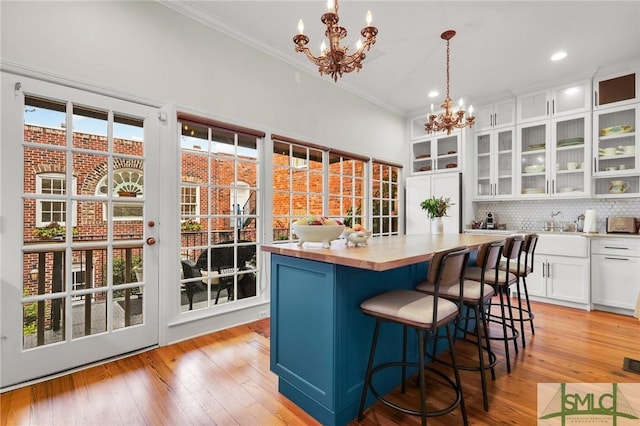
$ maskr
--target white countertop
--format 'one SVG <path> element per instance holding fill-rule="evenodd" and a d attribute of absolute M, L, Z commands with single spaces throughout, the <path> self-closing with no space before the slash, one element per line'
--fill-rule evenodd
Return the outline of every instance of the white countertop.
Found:
<path fill-rule="evenodd" d="M 555 235 L 578 236 L 593 238 L 625 238 L 640 239 L 640 234 L 612 233 L 591 233 L 571 232 L 567 232 L 532 230 L 498 230 L 476 229 L 465 229 L 464 232 L 466 233 L 496 235 L 505 235 L 516 234 L 531 233 Z"/>

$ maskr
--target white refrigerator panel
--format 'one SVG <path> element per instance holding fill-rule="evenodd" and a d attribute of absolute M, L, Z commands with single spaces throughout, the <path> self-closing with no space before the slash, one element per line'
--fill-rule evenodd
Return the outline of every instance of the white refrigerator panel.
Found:
<path fill-rule="evenodd" d="M 461 174 L 457 172 L 453 173 L 442 173 L 431 175 L 408 177 L 406 180 L 406 204 L 405 208 L 406 220 L 406 234 L 426 234 L 430 233 L 430 220 L 427 216 L 427 212 L 421 209 L 420 204 L 423 200 L 432 196 L 450 198 L 453 204 L 446 217 L 443 218 L 444 228 L 444 233 L 461 233 L 460 226 L 462 202 L 460 195 L 460 190 Z"/>

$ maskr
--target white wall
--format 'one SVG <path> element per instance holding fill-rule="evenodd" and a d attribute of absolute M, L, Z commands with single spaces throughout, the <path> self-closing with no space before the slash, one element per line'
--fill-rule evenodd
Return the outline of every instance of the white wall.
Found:
<path fill-rule="evenodd" d="M 14 64 L 157 101 L 174 103 L 231 122 L 302 139 L 353 152 L 401 163 L 405 161 L 405 119 L 340 89 L 340 85 L 327 78 L 320 79 L 260 52 L 155 2 L 146 1 L 68 2 L 25 2 L 1 1 L 1 57 L 5 66 Z M 296 82 L 295 73 L 300 73 L 300 83 Z"/>

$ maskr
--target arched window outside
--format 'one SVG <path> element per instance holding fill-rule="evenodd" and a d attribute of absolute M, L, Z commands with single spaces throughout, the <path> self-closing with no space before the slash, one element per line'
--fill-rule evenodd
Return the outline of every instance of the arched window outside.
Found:
<path fill-rule="evenodd" d="M 120 220 L 142 220 L 143 212 L 143 207 L 142 203 L 118 202 L 118 198 L 122 197 L 131 198 L 139 198 L 143 196 L 144 186 L 144 180 L 143 171 L 136 169 L 124 168 L 113 171 L 113 195 L 114 199 L 113 210 L 113 219 L 117 221 Z M 107 176 L 105 175 L 99 182 L 96 188 L 95 194 L 99 196 L 107 196 L 108 188 Z M 103 209 L 103 220 L 107 221 L 106 209 Z"/>

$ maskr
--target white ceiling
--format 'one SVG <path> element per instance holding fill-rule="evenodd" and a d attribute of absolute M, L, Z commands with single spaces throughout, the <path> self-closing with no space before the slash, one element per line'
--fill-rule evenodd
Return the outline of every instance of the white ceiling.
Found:
<path fill-rule="evenodd" d="M 430 103 L 441 104 L 445 93 L 446 44 L 439 36 L 444 30 L 453 29 L 458 32 L 451 42 L 451 97 L 455 100 L 462 96 L 477 104 L 492 101 L 555 82 L 564 82 L 580 78 L 589 78 L 614 66 L 640 64 L 640 1 L 412 1 L 344 0 L 339 3 L 340 23 L 349 31 L 345 44 L 354 45 L 365 22 L 367 9 L 373 12 L 373 23 L 379 30 L 376 43 L 367 56 L 359 73 L 346 74 L 335 84 L 328 75 L 322 78 L 397 113 L 408 115 L 427 108 Z M 159 0 L 163 4 L 256 47 L 307 72 L 318 75 L 317 68 L 301 53 L 295 52 L 292 38 L 297 32 L 297 20 L 303 18 L 311 50 L 318 55 L 325 28 L 319 19 L 326 10 L 326 0 L 280 1 L 245 1 Z M 565 50 L 569 54 L 563 61 L 553 62 L 548 59 L 556 50 Z M 437 90 L 442 94 L 433 100 L 427 99 L 427 92 Z"/>

